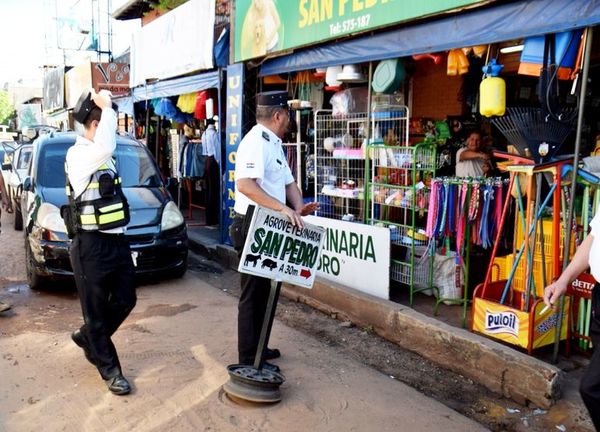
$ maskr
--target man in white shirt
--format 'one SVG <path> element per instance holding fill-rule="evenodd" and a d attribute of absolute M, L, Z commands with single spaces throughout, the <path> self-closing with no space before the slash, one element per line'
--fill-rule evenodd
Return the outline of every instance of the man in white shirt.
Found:
<path fill-rule="evenodd" d="M 591 309 L 590 336 L 595 349 L 587 369 L 581 379 L 579 388 L 580 394 L 589 413 L 596 430 L 600 431 L 600 348 L 600 301 L 600 213 L 596 213 L 590 224 L 591 231 L 578 248 L 573 258 L 557 280 L 546 287 L 544 291 L 544 304 L 555 309 L 561 296 L 566 294 L 568 285 L 583 272 L 589 269 L 596 282 L 592 290 L 592 304 Z"/>
<path fill-rule="evenodd" d="M 235 179 L 236 179 L 234 208 L 236 215 L 229 229 L 231 240 L 240 257 L 246 238 L 252 212 L 256 205 L 277 211 L 288 217 L 295 226 L 303 226 L 301 216 L 307 215 L 317 210 L 317 203 L 304 204 L 300 190 L 294 180 L 282 148 L 282 139 L 288 129 L 290 122 L 287 100 L 287 92 L 274 91 L 257 94 L 256 124 L 242 140 L 236 153 Z M 238 309 L 238 348 L 240 364 L 250 365 L 254 363 L 270 290 L 270 279 L 241 273 L 241 293 Z M 265 360 L 276 358 L 280 355 L 278 350 L 266 349 Z M 265 362 L 263 368 L 278 372 L 280 368 L 275 365 Z"/>
<path fill-rule="evenodd" d="M 206 206 L 206 225 L 215 225 L 219 223 L 220 193 L 220 180 L 221 148 L 221 143 L 219 134 L 216 130 L 214 120 L 210 119 L 207 122 L 207 127 L 201 138 L 202 142 L 203 153 L 205 157 L 205 178 L 207 183 L 206 187 L 207 191 Z"/>
<path fill-rule="evenodd" d="M 455 173 L 457 177 L 480 177 L 485 175 L 484 166 L 489 160 L 489 155 L 480 150 L 482 140 L 480 131 L 472 131 L 466 142 L 466 146 L 458 150 L 456 156 L 456 171 Z"/>
<path fill-rule="evenodd" d="M 135 306 L 136 300 L 134 281 L 135 272 L 128 242 L 124 234 L 124 228 L 129 219 L 126 199 L 122 193 L 115 166 L 112 159 L 116 146 L 117 114 L 113 108 L 109 91 L 102 91 L 98 94 L 93 90 L 83 94 L 73 112 L 74 119 L 84 126 L 84 136 L 78 136 L 76 142 L 67 152 L 66 165 L 68 180 L 72 189 L 69 208 L 71 217 L 66 219 L 74 234 L 70 250 L 70 258 L 82 309 L 84 324 L 71 335 L 74 342 L 82 348 L 87 359 L 96 367 L 112 393 L 119 395 L 129 394 L 131 385 L 123 375 L 117 352 L 111 337 Z M 109 212 L 115 217 L 107 222 L 96 209 L 117 209 Z"/>

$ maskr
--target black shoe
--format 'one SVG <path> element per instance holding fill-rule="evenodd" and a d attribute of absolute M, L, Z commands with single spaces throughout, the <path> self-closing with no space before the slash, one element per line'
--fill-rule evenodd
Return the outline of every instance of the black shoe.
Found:
<path fill-rule="evenodd" d="M 281 355 L 279 350 L 277 349 L 273 349 L 267 348 L 265 352 L 265 357 L 264 355 L 265 360 L 270 360 L 279 358 Z"/>
<path fill-rule="evenodd" d="M 83 334 L 82 334 L 80 330 L 77 330 L 71 333 L 71 338 L 77 346 L 83 349 L 86 358 L 91 364 L 95 365 L 96 363 L 92 355 L 90 350 L 89 345 Z"/>
<path fill-rule="evenodd" d="M 131 393 L 131 387 L 129 383 L 125 377 L 121 374 L 120 374 L 106 380 L 105 381 L 109 390 L 116 395 L 125 395 Z"/>
<path fill-rule="evenodd" d="M 280 371 L 280 367 L 274 364 L 268 362 L 264 362 L 262 366 L 262 368 L 271 372 L 274 372 L 279 373 Z"/>

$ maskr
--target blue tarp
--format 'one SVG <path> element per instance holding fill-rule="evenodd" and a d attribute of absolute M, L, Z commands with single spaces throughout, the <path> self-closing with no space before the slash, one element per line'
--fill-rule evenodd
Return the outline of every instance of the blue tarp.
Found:
<path fill-rule="evenodd" d="M 526 37 L 575 29 L 600 23 L 600 0 L 525 0 L 492 6 L 461 12 L 460 14 L 404 27 L 399 29 L 308 49 L 289 55 L 267 60 L 261 68 L 260 75 L 270 75 L 336 65 L 358 63 L 442 51 L 451 49 L 512 40 Z"/>
<path fill-rule="evenodd" d="M 151 84 L 134 88 L 132 91 L 133 102 L 137 102 L 157 98 L 175 96 L 195 92 L 212 88 L 219 88 L 219 71 L 212 71 L 186 77 L 161 81 Z"/>

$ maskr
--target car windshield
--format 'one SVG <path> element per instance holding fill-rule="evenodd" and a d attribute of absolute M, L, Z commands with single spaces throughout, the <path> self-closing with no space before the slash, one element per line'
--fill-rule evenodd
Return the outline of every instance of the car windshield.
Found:
<path fill-rule="evenodd" d="M 115 153 L 117 169 L 122 179 L 122 187 L 159 187 L 162 183 L 159 174 L 154 164 L 147 151 L 142 147 L 134 145 L 118 145 Z M 55 143 L 44 145 L 41 150 L 38 160 L 37 177 L 36 182 L 42 186 L 52 188 L 61 188 L 65 186 L 65 175 L 64 168 L 66 152 L 72 143 Z"/>

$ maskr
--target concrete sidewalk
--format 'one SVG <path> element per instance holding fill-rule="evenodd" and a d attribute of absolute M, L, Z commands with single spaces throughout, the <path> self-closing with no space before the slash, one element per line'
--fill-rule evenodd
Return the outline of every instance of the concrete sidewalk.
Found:
<path fill-rule="evenodd" d="M 411 388 L 344 356 L 342 351 L 276 322 L 273 329 L 272 342 L 281 349 L 283 356 L 278 362 L 287 378 L 282 388 L 283 400 L 279 404 L 264 406 L 236 405 L 223 394 L 221 387 L 228 379 L 226 365 L 236 362 L 236 333 L 237 299 L 208 285 L 203 279 L 211 275 L 189 273 L 182 280 L 140 287 L 138 303 L 133 313 L 114 337 L 126 376 L 130 378 L 135 388 L 133 395 L 121 397 L 110 394 L 93 367 L 86 362 L 81 351 L 70 339 L 68 328 L 58 331 L 42 328 L 1 338 L 0 431 L 42 430 L 97 431 L 309 431 L 479 431 L 485 428 Z M 0 325 L 10 325 L 10 320 L 1 320 Z"/>
<path fill-rule="evenodd" d="M 533 402 L 538 407 L 549 408 L 560 398 L 563 391 L 565 376 L 562 370 L 548 363 L 522 353 L 515 349 L 461 328 L 456 328 L 418 312 L 410 307 L 377 298 L 350 288 L 317 279 L 312 290 L 286 285 L 281 293 L 288 298 L 308 304 L 326 313 L 333 312 L 358 325 L 371 327 L 380 335 L 406 349 L 413 351 L 439 365 L 474 380 L 497 394 L 510 398 L 523 405 Z M 193 227 L 188 230 L 191 249 L 221 263 L 225 266 L 237 267 L 237 256 L 231 247 L 219 244 L 213 231 L 200 227 Z"/>

